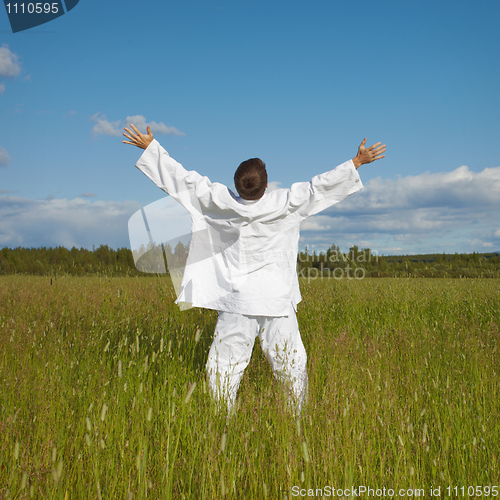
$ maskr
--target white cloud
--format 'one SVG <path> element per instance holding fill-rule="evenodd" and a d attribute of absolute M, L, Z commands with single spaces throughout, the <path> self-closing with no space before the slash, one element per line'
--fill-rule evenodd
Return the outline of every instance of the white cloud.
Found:
<path fill-rule="evenodd" d="M 308 218 L 302 223 L 301 227 L 301 231 L 326 231 L 331 229 L 332 218 L 327 216 L 317 215 L 318 216 Z"/>
<path fill-rule="evenodd" d="M 153 121 L 147 123 L 145 117 L 141 115 L 131 116 L 127 116 L 125 120 L 117 120 L 112 122 L 108 121 L 105 115 L 98 112 L 91 117 L 91 120 L 96 123 L 91 131 L 94 136 L 104 135 L 114 137 L 120 136 L 123 132 L 124 127 L 128 127 L 132 124 L 136 127 L 143 133 L 147 133 L 147 126 L 149 125 L 153 133 L 178 136 L 184 136 L 185 134 L 174 127 L 165 125 L 163 122 L 158 123 Z"/>
<path fill-rule="evenodd" d="M 91 131 L 94 136 L 104 135 L 114 137 L 121 136 L 121 126 L 122 122 L 119 120 L 113 122 L 109 122 L 106 118 L 106 115 L 102 115 L 101 116 L 99 112 L 94 114 L 91 118 L 91 120 L 97 123 L 95 124 Z"/>
<path fill-rule="evenodd" d="M 300 245 L 306 245 L 310 241 L 322 241 L 325 248 L 334 243 L 344 247 L 360 241 L 370 242 L 369 247 L 382 252 L 386 249 L 404 249 L 408 253 L 413 253 L 439 251 L 477 251 L 496 247 L 500 248 L 500 231 L 496 223 L 500 209 L 500 167 L 487 168 L 480 172 L 470 171 L 467 166 L 462 166 L 451 172 L 416 175 L 391 179 L 376 178 L 364 183 L 364 189 L 324 212 L 305 221 L 302 226 L 304 232 Z"/>
<path fill-rule="evenodd" d="M 21 67 L 18 61 L 18 55 L 13 53 L 8 49 L 8 45 L 4 44 L 0 49 L 0 77 L 9 78 L 14 78 L 20 75 Z"/>
<path fill-rule="evenodd" d="M 5 246 L 12 247 L 21 246 L 25 247 L 56 246 L 92 248 L 92 245 L 106 244 L 112 248 L 129 247 L 128 232 L 128 220 L 134 212 L 142 207 L 135 201 L 116 202 L 112 201 L 93 201 L 76 198 L 71 200 L 65 199 L 56 199 L 52 195 L 43 200 L 33 200 L 11 196 L 0 196 L 0 248 Z"/>
<path fill-rule="evenodd" d="M 467 166 L 462 166 L 451 172 L 439 173 L 425 173 L 415 176 L 402 177 L 395 180 L 376 178 L 367 182 L 361 196 L 357 196 L 356 201 L 349 199 L 341 203 L 344 209 L 351 208 L 355 205 L 359 210 L 382 211 L 387 208 L 396 209 L 427 208 L 436 207 L 491 206 L 500 206 L 500 167 L 487 168 L 480 172 L 470 171 Z"/>
<path fill-rule="evenodd" d="M 0 147 L 0 167 L 8 165 L 11 159 L 9 154 L 7 150 L 6 149 L 2 147 L 1 149 Z"/>
<path fill-rule="evenodd" d="M 276 190 L 280 188 L 281 183 L 277 181 L 270 181 L 272 182 L 268 182 L 267 192 L 271 192 Z"/>
<path fill-rule="evenodd" d="M 498 214 L 500 210 L 500 168 L 490 168 L 476 173 L 462 167 L 450 173 L 424 174 L 392 180 L 375 179 L 366 183 L 364 189 L 328 210 L 306 220 L 302 227 L 300 246 L 322 251 L 336 243 L 344 252 L 351 246 L 368 247 L 380 254 L 411 254 L 441 252 L 463 252 L 500 250 L 500 229 L 498 225 Z M 80 197 L 72 200 L 57 199 L 52 196 L 36 201 L 9 195 L 8 191 L 0 191 L 8 196 L 0 196 L 0 246 L 83 246 L 91 249 L 92 245 L 106 244 L 114 248 L 128 245 L 128 219 L 141 206 L 135 202 L 96 201 L 90 198 L 94 193 L 82 193 Z M 464 180 L 480 191 L 479 195 L 464 184 Z M 391 193 L 394 198 L 391 205 Z"/>
<path fill-rule="evenodd" d="M 396 254 L 404 252 L 402 247 L 386 247 L 380 249 L 382 254 Z"/>
<path fill-rule="evenodd" d="M 483 249 L 486 251 L 494 246 L 492 242 L 486 242 L 479 239 L 469 239 L 471 240 L 467 240 L 467 243 L 474 247 Z"/>
<path fill-rule="evenodd" d="M 18 60 L 18 55 L 10 51 L 7 44 L 4 44 L 0 49 L 0 78 L 4 78 L 13 79 L 20 75 L 21 71 L 21 66 Z M 2 82 L 0 82 L 0 95 L 4 94 L 5 88 L 5 84 Z"/>
<path fill-rule="evenodd" d="M 131 123 L 136 127 L 143 133 L 147 133 L 147 126 L 149 125 L 153 134 L 156 133 L 168 135 L 183 136 L 186 134 L 173 127 L 169 127 L 162 122 L 158 123 L 154 121 L 147 123 L 145 117 L 141 115 L 137 115 L 135 116 L 127 116 L 124 122 L 124 126 L 129 127 Z"/>

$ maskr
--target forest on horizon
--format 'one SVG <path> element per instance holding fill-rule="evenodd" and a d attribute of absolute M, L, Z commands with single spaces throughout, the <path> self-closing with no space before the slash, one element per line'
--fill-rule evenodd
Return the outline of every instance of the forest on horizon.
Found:
<path fill-rule="evenodd" d="M 500 278 L 500 252 L 463 254 L 433 254 L 388 256 L 380 255 L 368 248 L 359 249 L 355 244 L 346 252 L 342 252 L 338 246 L 333 245 L 325 252 L 311 253 L 307 250 L 298 253 L 297 268 L 299 276 L 312 278 L 323 277 L 357 279 L 368 277 L 403 277 L 474 278 Z M 133 252 L 127 248 L 113 249 L 104 244 L 94 250 L 60 247 L 24 248 L 20 247 L 12 249 L 6 247 L 0 250 L 0 275 L 19 274 L 57 277 L 62 275 L 83 276 L 97 275 L 114 276 L 154 276 L 165 273 L 165 269 L 170 265 L 181 266 L 186 259 L 187 249 L 180 241 L 174 249 L 167 245 L 140 249 L 136 259 L 143 264 L 140 269 L 150 269 L 147 274 L 136 269 Z"/>

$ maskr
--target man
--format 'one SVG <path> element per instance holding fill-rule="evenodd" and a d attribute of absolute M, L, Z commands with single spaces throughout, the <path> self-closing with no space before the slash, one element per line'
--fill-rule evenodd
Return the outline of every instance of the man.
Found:
<path fill-rule="evenodd" d="M 168 154 L 153 137 L 149 125 L 145 135 L 132 125 L 133 131 L 125 127 L 127 143 L 145 150 L 136 166 L 157 185 L 185 207 L 192 217 L 192 238 L 179 296 L 176 302 L 218 310 L 219 315 L 206 367 L 210 388 L 217 401 L 226 400 L 229 412 L 234 405 L 238 388 L 245 369 L 250 360 L 255 338 L 259 336 L 262 348 L 275 376 L 290 388 L 292 396 L 291 401 L 296 411 L 300 411 L 307 394 L 306 352 L 301 339 L 296 318 L 296 308 L 301 299 L 296 270 L 300 224 L 305 219 L 339 202 L 363 187 L 357 171 L 358 167 L 384 157 L 385 147 L 380 142 L 366 148 L 366 137 L 362 142 L 355 157 L 330 171 L 313 177 L 311 181 L 293 184 L 291 188 L 267 192 L 267 174 L 264 163 L 258 158 L 247 160 L 238 167 L 234 179 L 238 196 L 222 184 L 212 182 L 193 171 L 187 171 Z"/>

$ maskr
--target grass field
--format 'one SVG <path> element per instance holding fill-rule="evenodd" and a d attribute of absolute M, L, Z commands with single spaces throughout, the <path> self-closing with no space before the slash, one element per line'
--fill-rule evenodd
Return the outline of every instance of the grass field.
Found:
<path fill-rule="evenodd" d="M 302 283 L 303 302 L 299 306 L 298 319 L 308 355 L 309 404 L 298 421 L 286 410 L 286 399 L 262 355 L 258 343 L 239 392 L 238 411 L 228 420 L 216 410 L 205 387 L 204 368 L 217 315 L 214 311 L 192 310 L 181 313 L 173 303 L 173 290 L 166 278 L 61 278 L 52 281 L 43 277 L 0 276 L 0 498 L 205 499 L 283 499 L 326 496 L 332 489 L 370 487 L 374 491 L 358 497 L 398 496 L 401 488 L 411 497 L 423 494 L 406 490 L 423 488 L 426 498 L 440 486 L 440 497 L 500 496 L 500 280 L 399 279 L 323 280 Z"/>

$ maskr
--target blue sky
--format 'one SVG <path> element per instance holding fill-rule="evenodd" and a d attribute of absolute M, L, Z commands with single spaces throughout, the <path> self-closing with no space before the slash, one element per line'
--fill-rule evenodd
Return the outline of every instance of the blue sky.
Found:
<path fill-rule="evenodd" d="M 127 221 L 136 210 L 159 199 L 164 194 L 134 167 L 141 150 L 122 144 L 121 128 L 128 116 L 152 125 L 156 139 L 186 167 L 231 187 L 234 170 L 243 159 L 258 156 L 266 162 L 272 186 L 286 187 L 330 169 L 354 156 L 362 138 L 387 143 L 386 158 L 359 169 L 365 189 L 303 224 L 301 246 L 322 250 L 334 243 L 346 251 L 353 244 L 378 250 L 379 254 L 500 251 L 500 94 L 500 30 L 500 3 L 496 1 L 286 1 L 120 1 L 81 0 L 73 10 L 48 24 L 12 35 L 5 10 L 0 12 L 0 246 L 129 246 Z"/>

